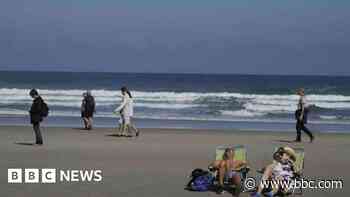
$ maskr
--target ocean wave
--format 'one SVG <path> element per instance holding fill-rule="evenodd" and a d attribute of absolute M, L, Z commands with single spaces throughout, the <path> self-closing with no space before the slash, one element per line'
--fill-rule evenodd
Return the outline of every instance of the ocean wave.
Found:
<path fill-rule="evenodd" d="M 327 120 L 334 120 L 341 119 L 341 117 L 333 115 L 322 115 L 321 114 L 320 119 Z"/>
<path fill-rule="evenodd" d="M 250 122 L 279 123 L 290 123 L 294 124 L 295 120 L 287 119 L 277 119 L 257 118 L 253 117 L 253 118 L 240 117 L 226 118 L 204 117 L 182 116 L 181 117 L 175 116 L 169 116 L 147 115 L 136 115 L 135 118 L 140 119 L 164 120 L 185 121 L 216 121 L 221 122 L 219 121 L 230 122 Z M 317 120 L 312 120 L 308 123 L 317 124 L 342 124 L 340 125 L 346 124 L 350 124 L 348 121 L 339 121 L 336 117 L 332 116 L 322 116 L 321 121 Z M 76 112 L 70 111 L 55 111 L 50 113 L 49 118 L 52 117 L 80 117 L 80 113 L 75 111 Z M 0 116 L 7 116 L 11 115 L 16 116 L 28 116 L 28 112 L 23 110 L 15 110 L 10 109 L 6 110 L 0 110 Z M 112 113 L 98 113 L 93 117 L 102 118 L 114 118 L 119 119 L 119 116 Z M 346 120 L 350 119 L 350 117 L 344 117 L 341 119 Z"/>
<path fill-rule="evenodd" d="M 220 92 L 216 93 L 214 92 L 205 93 L 189 92 L 171 92 L 167 91 L 161 92 L 151 92 L 133 91 L 135 98 L 145 99 L 164 100 L 164 101 L 168 100 L 173 101 L 173 100 L 184 101 L 193 101 L 199 98 L 204 97 L 232 98 L 262 100 L 267 101 L 271 100 L 278 101 L 296 101 L 299 97 L 296 95 L 279 95 L 273 94 L 269 95 L 259 94 L 244 94 L 240 93 Z M 52 96 L 63 96 L 72 99 L 81 98 L 82 94 L 87 90 L 79 89 L 62 90 L 57 90 L 39 89 L 40 94 L 44 97 L 48 96 L 49 99 L 51 95 Z M 308 95 L 307 98 L 311 101 L 331 101 L 335 102 L 337 101 L 350 102 L 350 96 L 336 95 Z M 2 97 L 5 96 L 13 97 L 14 96 L 24 98 L 24 99 L 29 97 L 28 92 L 29 94 L 30 89 L 4 88 L 0 88 L 0 94 Z M 97 97 L 101 98 L 106 97 L 111 97 L 116 99 L 120 99 L 120 90 L 110 90 L 100 89 L 98 90 L 91 90 L 92 94 Z"/>
<path fill-rule="evenodd" d="M 217 113 L 218 110 L 222 116 L 243 117 L 250 117 L 248 118 L 260 117 L 269 114 L 289 114 L 294 113 L 298 99 L 298 95 L 258 94 L 246 94 L 230 92 L 210 92 L 206 93 L 188 92 L 172 92 L 168 91 L 158 92 L 133 91 L 134 101 L 136 110 L 145 110 L 149 113 L 153 113 L 152 109 L 171 110 L 171 112 L 179 110 L 179 111 L 186 109 L 188 114 L 196 116 L 200 113 Z M 82 93 L 86 91 L 82 89 L 71 89 L 67 90 L 61 89 L 54 90 L 46 89 L 39 89 L 39 92 L 54 112 L 61 108 L 76 108 L 79 113 L 82 97 Z M 337 110 L 350 109 L 350 96 L 336 95 L 308 95 L 307 100 L 311 106 L 311 110 L 315 112 L 321 112 L 333 109 Z M 20 108 L 30 105 L 32 101 L 28 94 L 29 89 L 6 88 L 0 88 L 0 106 L 6 107 L 9 106 L 22 106 Z M 97 107 L 103 108 L 103 111 L 113 110 L 121 101 L 120 90 L 113 90 L 97 89 L 91 91 L 95 97 Z M 9 114 L 14 113 L 20 113 L 11 111 Z M 179 116 L 186 112 L 183 111 Z"/>
<path fill-rule="evenodd" d="M 243 105 L 244 109 L 245 109 L 252 112 L 271 113 L 271 114 L 278 113 L 292 113 L 296 110 L 296 106 L 295 103 L 285 104 L 281 103 L 271 104 L 266 104 L 266 102 L 248 102 Z M 317 112 L 328 111 L 331 109 L 337 110 L 342 109 L 350 109 L 350 103 L 342 102 L 335 103 L 325 102 L 316 102 L 310 105 L 310 110 L 314 112 Z"/>
<path fill-rule="evenodd" d="M 137 103 L 133 105 L 136 107 L 144 108 L 157 109 L 178 109 L 193 108 L 202 106 L 204 105 L 190 104 L 181 104 L 153 103 Z M 80 108 L 81 104 L 81 102 L 72 101 L 68 102 L 64 102 L 46 101 L 47 102 L 49 107 L 63 107 L 76 108 Z M 98 107 L 111 107 L 111 110 L 117 107 L 118 103 L 114 102 L 97 102 L 96 105 Z M 32 101 L 19 102 L 15 101 L 1 101 L 0 99 L 0 105 L 17 105 L 21 104 L 22 105 L 27 104 L 27 105 L 31 104 Z"/>
<path fill-rule="evenodd" d="M 181 109 L 190 108 L 199 107 L 202 105 L 190 104 L 169 104 L 167 103 L 163 104 L 151 103 L 136 103 L 135 106 L 136 107 L 152 108 L 159 109 Z"/>
<path fill-rule="evenodd" d="M 136 98 L 150 98 L 164 100 L 168 99 L 173 100 L 179 99 L 179 101 L 192 101 L 201 97 L 218 97 L 227 98 L 232 97 L 242 99 L 272 100 L 294 101 L 298 99 L 298 95 L 283 95 L 273 94 L 269 95 L 261 94 L 244 94 L 240 93 L 220 92 L 199 93 L 195 92 L 169 92 L 171 91 L 156 92 L 148 91 L 150 92 L 136 91 L 131 92 L 134 94 Z M 55 90 L 43 89 L 39 89 L 40 94 L 44 96 L 58 96 L 77 97 L 81 97 L 86 90 L 80 89 L 71 89 L 67 90 L 59 89 Z M 336 95 L 308 95 L 307 98 L 312 101 L 346 101 L 350 102 L 350 96 Z M 0 96 L 19 96 L 28 97 L 29 89 L 5 88 L 0 88 Z M 92 94 L 97 97 L 111 97 L 120 98 L 120 90 L 111 90 L 99 89 L 97 90 L 91 90 Z"/>
<path fill-rule="evenodd" d="M 325 109 L 350 109 L 350 102 L 313 102 L 312 105 L 316 105 L 314 106 Z"/>
<path fill-rule="evenodd" d="M 7 108 L 1 108 L 0 111 L 0 115 L 28 115 L 29 113 L 28 111 L 15 109 Z"/>
<path fill-rule="evenodd" d="M 238 119 L 226 118 L 204 117 L 200 117 L 182 116 L 181 117 L 168 115 L 169 116 L 163 116 L 154 114 L 152 115 L 137 114 L 136 113 L 135 118 L 142 119 L 148 119 L 169 120 L 188 120 L 209 121 L 229 121 L 246 120 L 244 119 L 239 119 L 239 117 L 236 118 Z M 49 116 L 50 117 L 80 117 L 81 115 L 79 111 L 63 111 L 58 110 L 54 111 L 50 111 Z M 28 116 L 30 112 L 23 110 L 5 109 L 7 110 L 0 110 L 0 115 L 13 115 Z M 107 118 L 119 118 L 119 115 L 117 115 L 111 112 L 101 112 L 95 114 L 94 117 Z M 270 120 L 265 120 L 268 121 Z"/>
<path fill-rule="evenodd" d="M 350 120 L 350 117 L 349 116 L 335 115 L 321 115 L 319 116 L 321 120 L 341 120 L 345 121 L 346 119 L 346 121 Z"/>
<path fill-rule="evenodd" d="M 220 111 L 222 115 L 230 116 L 235 117 L 256 117 L 266 115 L 266 113 L 254 112 L 255 111 L 242 110 L 230 111 L 224 110 L 222 110 Z"/>

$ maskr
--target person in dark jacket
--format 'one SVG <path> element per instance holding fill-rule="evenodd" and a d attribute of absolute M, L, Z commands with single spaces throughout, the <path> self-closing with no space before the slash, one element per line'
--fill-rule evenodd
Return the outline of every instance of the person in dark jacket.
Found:
<path fill-rule="evenodd" d="M 313 142 L 314 138 L 314 136 L 310 130 L 304 125 L 307 124 L 308 114 L 308 104 L 306 100 L 304 88 L 300 88 L 297 92 L 297 94 L 300 97 L 298 102 L 297 109 L 295 113 L 296 122 L 296 126 L 297 136 L 295 142 L 301 142 L 301 131 L 303 131 L 309 136 L 310 140 L 310 142 Z"/>
<path fill-rule="evenodd" d="M 86 100 L 87 94 L 85 91 L 82 96 L 83 96 L 81 107 L 81 117 L 83 121 L 84 125 L 84 128 L 87 129 L 88 129 L 88 118 L 86 116 L 85 112 L 86 104 Z"/>
<path fill-rule="evenodd" d="M 42 107 L 44 102 L 42 98 L 40 96 L 37 90 L 33 89 L 29 93 L 32 98 L 33 98 L 33 102 L 29 112 L 30 114 L 30 120 L 33 127 L 35 133 L 36 141 L 35 143 L 38 145 L 43 145 L 43 141 L 40 129 L 40 121 L 41 123 L 43 119 L 42 114 Z"/>
<path fill-rule="evenodd" d="M 83 119 L 84 123 L 85 129 L 91 130 L 92 129 L 93 119 L 93 115 L 95 112 L 95 100 L 93 96 L 92 96 L 90 91 L 87 91 L 87 92 L 83 94 L 83 99 L 81 107 L 81 115 Z"/>

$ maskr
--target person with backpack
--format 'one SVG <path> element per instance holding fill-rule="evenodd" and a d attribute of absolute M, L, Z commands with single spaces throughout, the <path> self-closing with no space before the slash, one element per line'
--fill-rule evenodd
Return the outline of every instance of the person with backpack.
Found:
<path fill-rule="evenodd" d="M 85 129 L 90 130 L 92 129 L 93 121 L 93 115 L 95 112 L 95 106 L 96 106 L 94 97 L 92 96 L 90 91 L 87 91 L 87 92 L 83 94 L 83 98 L 81 108 L 81 117 L 83 118 Z"/>
<path fill-rule="evenodd" d="M 30 112 L 30 119 L 32 126 L 33 124 L 33 128 L 35 135 L 36 140 L 35 144 L 38 145 L 43 145 L 43 141 L 40 129 L 40 122 L 42 122 L 44 117 L 47 117 L 48 115 L 49 109 L 47 105 L 41 97 L 36 89 L 32 89 L 29 93 L 29 95 L 33 98 L 33 102 L 30 109 L 29 114 Z"/>

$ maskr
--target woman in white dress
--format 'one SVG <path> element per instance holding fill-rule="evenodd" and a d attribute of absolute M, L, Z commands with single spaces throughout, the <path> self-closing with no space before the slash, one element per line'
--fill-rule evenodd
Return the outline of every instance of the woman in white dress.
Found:
<path fill-rule="evenodd" d="M 134 130 L 136 138 L 140 134 L 139 132 L 136 128 L 131 122 L 131 120 L 133 116 L 133 98 L 130 92 L 127 88 L 128 87 L 123 87 L 121 88 L 122 98 L 122 103 L 115 109 L 115 113 L 120 113 L 121 117 L 120 121 L 119 122 L 120 126 L 119 127 L 119 134 L 120 136 L 124 136 L 131 137 L 131 130 Z M 128 134 L 125 133 L 128 132 Z"/>

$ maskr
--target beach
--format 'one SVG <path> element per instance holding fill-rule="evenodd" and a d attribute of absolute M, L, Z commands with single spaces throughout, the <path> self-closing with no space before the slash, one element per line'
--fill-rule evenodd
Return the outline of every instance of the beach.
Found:
<path fill-rule="evenodd" d="M 304 176 L 309 179 L 343 179 L 343 189 L 314 190 L 305 188 L 303 196 L 350 196 L 350 189 L 346 186 L 349 182 L 350 173 L 347 168 L 350 164 L 350 159 L 348 155 L 348 148 L 350 144 L 350 134 L 343 134 L 317 133 L 315 142 L 310 144 L 306 135 L 303 143 L 296 144 L 291 142 L 295 137 L 295 133 L 291 132 L 243 131 L 236 130 L 176 129 L 141 129 L 142 133 L 139 138 L 123 138 L 112 136 L 116 130 L 112 128 L 100 128 L 89 131 L 82 130 L 78 128 L 44 127 L 42 131 L 44 138 L 44 146 L 33 146 L 29 144 L 34 140 L 32 128 L 28 126 L 0 126 L 0 150 L 1 160 L 0 165 L 1 179 L 0 183 L 1 191 L 1 196 L 18 197 L 29 196 L 48 196 L 52 197 L 71 196 L 77 197 L 82 196 L 96 197 L 125 196 L 179 197 L 219 196 L 213 192 L 190 192 L 183 189 L 193 168 L 206 168 L 213 159 L 216 146 L 228 144 L 244 144 L 247 148 L 249 161 L 251 169 L 249 176 L 255 177 L 255 171 L 270 163 L 274 147 L 287 145 L 293 147 L 305 147 L 305 163 Z M 95 169 L 102 170 L 103 178 L 101 182 L 61 182 L 54 184 L 13 184 L 7 183 L 6 176 L 8 168 L 53 168 L 62 170 L 73 169 Z M 228 192 L 221 196 L 232 196 Z M 246 192 L 240 196 L 249 196 Z"/>
<path fill-rule="evenodd" d="M 350 196 L 350 75 L 349 56 L 346 51 L 350 51 L 349 1 L 155 1 L 6 1 L 0 10 L 3 16 L 0 20 L 0 197 L 157 197 L 276 196 L 287 193 L 291 196 L 322 197 L 331 196 Z M 242 182 L 242 190 L 226 190 L 229 183 L 240 189 L 240 177 Z"/>

